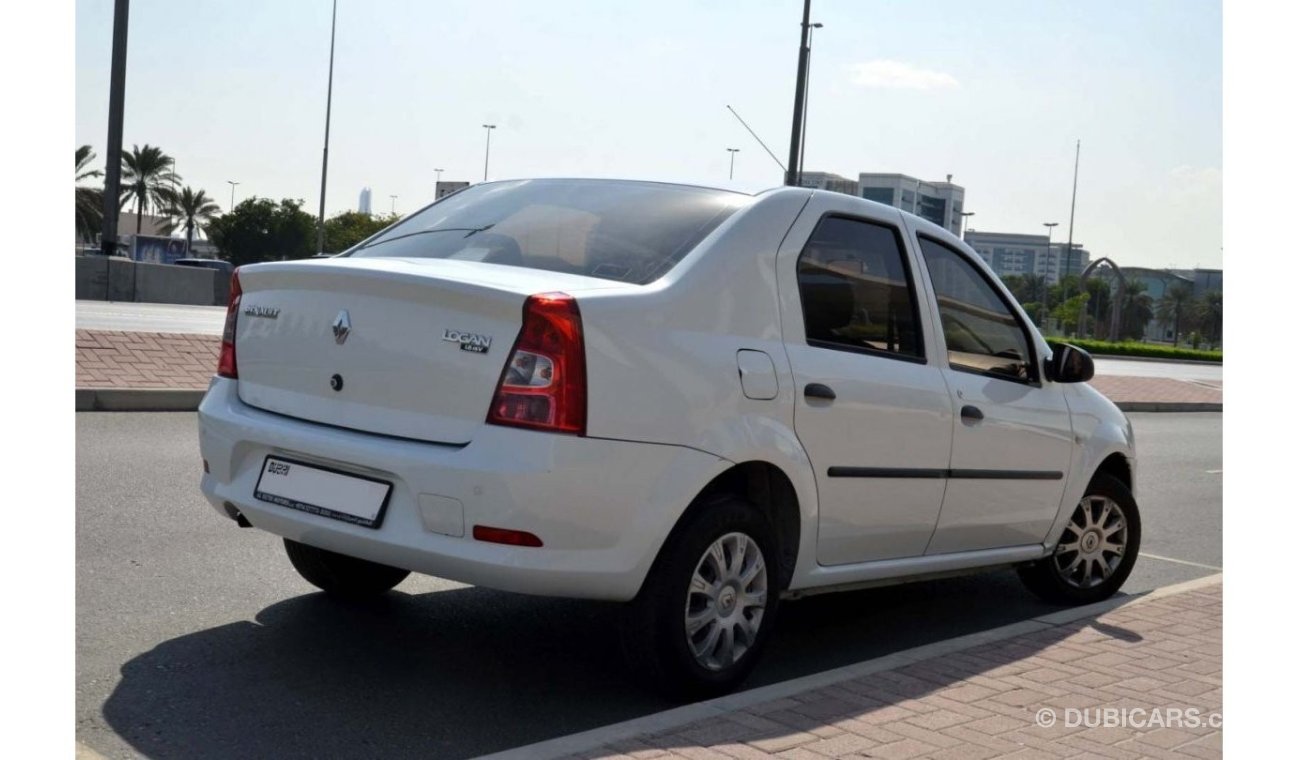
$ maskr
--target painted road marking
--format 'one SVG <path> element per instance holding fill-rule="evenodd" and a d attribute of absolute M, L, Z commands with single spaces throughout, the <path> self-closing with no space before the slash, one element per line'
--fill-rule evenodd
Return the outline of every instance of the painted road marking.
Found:
<path fill-rule="evenodd" d="M 1150 559 L 1158 560 L 1206 569 L 1221 572 L 1222 568 L 1217 566 L 1151 554 L 1143 552 L 1139 552 L 1139 556 Z"/>

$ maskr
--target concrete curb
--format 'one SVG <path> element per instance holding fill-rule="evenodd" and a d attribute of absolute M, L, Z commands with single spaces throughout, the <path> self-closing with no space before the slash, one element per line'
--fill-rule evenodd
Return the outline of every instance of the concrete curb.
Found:
<path fill-rule="evenodd" d="M 76 411 L 196 411 L 206 390 L 178 389 L 76 388 Z M 1223 412 L 1223 403 L 1199 402 L 1124 401 L 1116 403 L 1119 409 L 1128 412 Z"/>
<path fill-rule="evenodd" d="M 1219 573 L 1183 583 L 1157 588 L 1141 594 L 1115 597 L 1098 603 L 1068 609 L 1000 627 L 906 650 L 850 665 L 648 715 L 590 730 L 482 756 L 479 760 L 543 760 L 582 753 L 642 734 L 672 730 L 709 717 L 718 717 L 759 704 L 859 677 L 903 666 L 935 657 L 1104 614 L 1122 606 L 1141 603 L 1222 583 L 1223 575 Z"/>
<path fill-rule="evenodd" d="M 1116 402 L 1116 406 L 1123 411 L 1142 412 L 1223 412 L 1223 402 L 1175 402 L 1153 401 L 1125 401 Z"/>
<path fill-rule="evenodd" d="M 193 389 L 76 388 L 76 411 L 130 411 L 135 412 L 150 411 L 154 412 L 169 411 L 196 411 L 206 391 Z"/>

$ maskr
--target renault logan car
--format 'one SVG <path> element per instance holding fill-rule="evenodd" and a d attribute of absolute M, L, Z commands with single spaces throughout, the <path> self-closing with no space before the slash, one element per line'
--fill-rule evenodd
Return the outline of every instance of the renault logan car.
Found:
<path fill-rule="evenodd" d="M 988 267 L 950 232 L 897 209 L 837 193 L 787 187 L 752 195 L 698 187 L 606 180 L 522 180 L 479 184 L 434 203 L 334 258 L 241 266 L 234 276 L 218 371 L 199 409 L 203 493 L 223 516 L 283 537 L 290 561 L 307 581 L 340 598 L 384 593 L 413 571 L 519 593 L 627 601 L 626 649 L 642 673 L 675 695 L 698 696 L 732 689 L 754 667 L 785 597 L 1014 565 L 1031 590 L 1053 601 L 1087 603 L 1114 594 L 1133 568 L 1140 541 L 1131 425 L 1116 407 L 1089 386 L 1092 359 L 1073 346 L 1050 347 Z"/>

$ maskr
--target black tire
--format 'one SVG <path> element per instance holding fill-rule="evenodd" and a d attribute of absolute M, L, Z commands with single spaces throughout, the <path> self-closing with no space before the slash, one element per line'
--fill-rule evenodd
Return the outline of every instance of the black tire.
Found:
<path fill-rule="evenodd" d="M 757 508 L 745 500 L 730 495 L 713 498 L 671 534 L 652 567 L 638 597 L 627 607 L 622 641 L 627 661 L 640 678 L 672 700 L 686 700 L 706 698 L 730 692 L 752 672 L 774 627 L 779 604 L 781 575 L 776 542 L 769 522 Z M 731 534 L 744 534 L 759 548 L 765 569 L 765 598 L 752 641 L 744 642 L 745 649 L 730 665 L 712 669 L 700 663 L 690 649 L 685 620 L 691 581 L 707 550 L 720 539 Z M 740 608 L 739 614 L 752 621 L 752 609 L 734 601 Z M 732 635 L 738 643 L 745 636 L 733 630 Z M 753 591 L 756 587 L 751 583 L 746 590 Z"/>
<path fill-rule="evenodd" d="M 1071 564 L 1074 554 L 1059 551 L 1061 545 L 1074 538 L 1082 539 L 1080 533 L 1067 528 L 1052 556 L 1018 567 L 1018 573 L 1023 583 L 1034 593 L 1049 602 L 1078 605 L 1101 601 L 1113 595 L 1127 579 L 1137 559 L 1141 540 L 1141 522 L 1138 508 L 1130 490 L 1124 483 L 1105 473 L 1096 473 L 1071 518 L 1072 523 L 1092 497 L 1108 499 L 1118 507 L 1123 517 L 1125 533 L 1123 551 L 1109 576 L 1092 586 L 1082 587 L 1075 581 L 1070 580 L 1061 569 L 1062 564 Z"/>
<path fill-rule="evenodd" d="M 362 599 L 377 596 L 391 590 L 409 575 L 409 571 L 337 553 L 294 541 L 286 538 L 284 544 L 289 560 L 300 575 L 311 584 L 332 596 L 347 599 Z"/>

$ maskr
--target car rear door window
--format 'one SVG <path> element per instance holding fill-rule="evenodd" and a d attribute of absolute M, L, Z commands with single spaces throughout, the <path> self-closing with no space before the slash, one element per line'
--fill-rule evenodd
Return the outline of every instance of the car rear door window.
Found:
<path fill-rule="evenodd" d="M 941 243 L 922 237 L 918 241 L 935 292 L 950 368 L 1024 382 L 1037 381 L 1028 335 L 1010 307 L 980 271 L 962 255 Z"/>
<path fill-rule="evenodd" d="M 918 328 L 919 318 L 911 275 L 906 264 L 901 236 L 894 227 L 851 218 L 831 216 L 821 220 L 800 256 L 796 267 L 807 341 L 809 345 L 910 359 L 924 358 L 924 352 Z"/>

